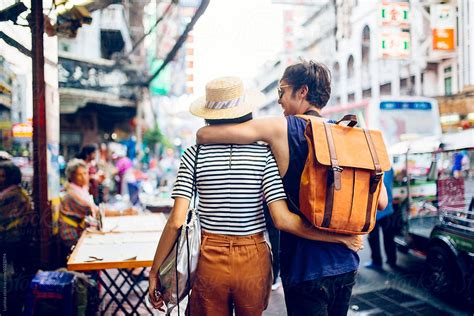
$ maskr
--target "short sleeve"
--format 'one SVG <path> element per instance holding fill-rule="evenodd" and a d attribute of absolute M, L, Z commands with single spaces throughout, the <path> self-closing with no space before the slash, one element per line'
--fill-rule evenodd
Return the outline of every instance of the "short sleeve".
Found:
<path fill-rule="evenodd" d="M 263 184 L 263 191 L 266 202 L 269 204 L 278 200 L 286 199 L 286 196 L 283 185 L 276 162 L 274 157 L 270 149 L 268 149 L 266 161 L 266 165 L 264 170 L 263 179 L 262 186 Z"/>
<path fill-rule="evenodd" d="M 171 198 L 181 197 L 186 199 L 191 200 L 193 193 L 193 174 L 197 145 L 190 147 L 184 152 L 181 158 L 180 167 L 179 166 L 177 177 L 172 191 Z"/>

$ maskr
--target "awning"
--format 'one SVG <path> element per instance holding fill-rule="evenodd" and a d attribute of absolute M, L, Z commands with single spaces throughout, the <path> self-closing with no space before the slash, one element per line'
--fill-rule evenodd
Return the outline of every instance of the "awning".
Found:
<path fill-rule="evenodd" d="M 135 102 L 131 100 L 127 99 L 121 98 L 113 93 L 90 90 L 70 88 L 59 88 L 60 100 L 60 114 L 71 114 L 75 113 L 79 109 L 84 107 L 88 104 L 92 103 L 97 104 L 101 104 L 109 106 L 118 107 L 135 107 Z"/>

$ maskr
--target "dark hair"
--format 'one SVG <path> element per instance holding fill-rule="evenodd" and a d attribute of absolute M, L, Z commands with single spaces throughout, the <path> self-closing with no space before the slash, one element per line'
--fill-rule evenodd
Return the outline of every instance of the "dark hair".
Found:
<path fill-rule="evenodd" d="M 9 161 L 1 161 L 0 164 L 0 169 L 3 169 L 5 173 L 6 177 L 6 182 L 5 184 L 8 188 L 8 186 L 21 184 L 22 176 L 21 172 L 18 166 L 16 166 L 13 162 Z"/>
<path fill-rule="evenodd" d="M 327 103 L 330 97 L 331 91 L 331 75 L 329 69 L 324 64 L 312 61 L 307 61 L 303 60 L 302 62 L 289 66 L 285 70 L 281 80 L 285 80 L 286 83 L 292 87 L 293 93 L 305 85 L 308 87 L 308 93 L 306 98 L 309 103 L 317 108 L 322 109 Z"/>
<path fill-rule="evenodd" d="M 83 147 L 80 152 L 76 157 L 76 158 L 84 160 L 86 160 L 89 155 L 97 150 L 97 145 L 93 144 L 88 144 Z"/>
<path fill-rule="evenodd" d="M 232 124 L 232 123 L 236 124 L 245 122 L 250 120 L 254 117 L 253 116 L 252 112 L 241 117 L 229 119 L 205 119 L 205 122 L 210 125 L 228 124 Z"/>

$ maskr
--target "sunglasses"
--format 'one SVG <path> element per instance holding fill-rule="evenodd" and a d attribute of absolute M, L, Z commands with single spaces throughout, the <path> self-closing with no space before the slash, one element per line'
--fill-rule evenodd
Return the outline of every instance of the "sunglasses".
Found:
<path fill-rule="evenodd" d="M 278 100 L 280 100 L 283 96 L 285 91 L 282 89 L 280 88 L 288 87 L 291 85 L 283 85 L 278 87 L 277 86 Z"/>

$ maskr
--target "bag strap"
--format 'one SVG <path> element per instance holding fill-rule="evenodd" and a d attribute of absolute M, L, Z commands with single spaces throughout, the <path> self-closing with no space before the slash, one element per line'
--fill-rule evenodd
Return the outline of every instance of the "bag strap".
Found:
<path fill-rule="evenodd" d="M 352 127 L 356 126 L 358 122 L 357 120 L 357 116 L 353 114 L 348 114 L 346 115 L 336 122 L 337 125 L 340 125 L 340 123 L 345 122 L 349 122 L 347 126 Z"/>
<path fill-rule="evenodd" d="M 176 261 L 175 268 L 175 274 L 176 292 L 176 301 L 178 309 L 178 316 L 180 315 L 179 296 L 179 291 L 178 272 L 177 266 L 178 258 L 178 252 L 179 246 L 178 248 L 180 236 L 181 234 L 179 233 L 176 240 L 175 263 Z"/>
<path fill-rule="evenodd" d="M 196 208 L 196 204 L 197 188 L 197 171 L 198 155 L 201 148 L 201 145 L 198 145 L 196 150 L 194 162 L 193 171 L 193 201 L 192 208 Z"/>
<path fill-rule="evenodd" d="M 371 182 L 370 193 L 374 193 L 383 174 L 378 156 L 369 130 L 364 128 L 364 133 L 372 158 L 375 169 L 375 173 L 372 177 Z"/>
<path fill-rule="evenodd" d="M 373 205 L 373 196 L 381 179 L 383 174 L 377 153 L 369 130 L 364 128 L 363 131 L 371 154 L 375 169 L 375 172 L 371 175 L 369 192 L 368 196 L 365 223 L 362 229 L 362 232 L 367 232 L 370 226 L 370 218 L 371 212 Z"/>
<path fill-rule="evenodd" d="M 336 190 L 340 190 L 341 188 L 341 174 L 343 170 L 339 165 L 337 157 L 336 152 L 334 141 L 331 129 L 330 123 L 324 122 L 324 126 L 329 149 L 330 159 L 331 161 L 331 165 L 334 177 L 334 186 Z"/>

